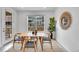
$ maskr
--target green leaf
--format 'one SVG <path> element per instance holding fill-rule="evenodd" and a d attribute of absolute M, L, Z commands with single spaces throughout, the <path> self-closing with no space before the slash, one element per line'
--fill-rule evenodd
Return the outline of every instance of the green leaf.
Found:
<path fill-rule="evenodd" d="M 55 19 L 56 18 L 52 17 L 50 19 L 49 27 L 51 32 L 55 31 Z"/>

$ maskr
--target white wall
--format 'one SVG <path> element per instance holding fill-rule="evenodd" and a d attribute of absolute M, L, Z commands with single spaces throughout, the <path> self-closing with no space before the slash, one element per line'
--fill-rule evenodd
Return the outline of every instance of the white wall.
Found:
<path fill-rule="evenodd" d="M 69 8 L 65 8 L 61 7 L 63 8 L 58 8 L 55 13 L 55 19 L 57 20 L 56 29 L 56 38 L 59 43 L 68 51 L 79 51 L 79 8 L 73 8 L 75 7 Z M 65 11 L 67 11 L 71 13 L 72 17 L 72 22 L 71 27 L 67 30 L 65 30 L 61 29 L 59 22 L 61 14 Z"/>
<path fill-rule="evenodd" d="M 1 42 L 2 44 L 1 40 L 2 42 L 1 35 L 1 7 L 0 10 L 0 48 L 1 46 Z"/>
<path fill-rule="evenodd" d="M 30 15 L 44 15 L 45 19 L 44 17 L 45 21 L 45 31 L 47 31 L 49 23 L 49 18 L 52 16 L 54 16 L 54 13 L 51 11 L 26 11 L 24 12 L 18 12 L 18 25 L 19 23 L 18 28 L 18 32 L 27 32 L 28 31 L 27 28 L 28 30 L 27 26 L 28 28 L 27 20 L 27 16 Z"/>
<path fill-rule="evenodd" d="M 13 36 L 18 30 L 17 29 L 18 25 L 17 27 L 18 19 L 18 14 L 16 10 L 12 9 L 12 17 L 13 15 L 12 22 L 12 26 L 13 30 L 12 28 L 13 32 Z"/>

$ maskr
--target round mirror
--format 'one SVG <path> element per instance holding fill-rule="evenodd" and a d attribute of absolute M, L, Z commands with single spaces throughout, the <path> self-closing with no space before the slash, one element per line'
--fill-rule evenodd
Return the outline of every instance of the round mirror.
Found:
<path fill-rule="evenodd" d="M 64 12 L 61 16 L 60 21 L 60 25 L 62 29 L 68 29 L 70 26 L 72 21 L 71 16 L 69 12 Z"/>

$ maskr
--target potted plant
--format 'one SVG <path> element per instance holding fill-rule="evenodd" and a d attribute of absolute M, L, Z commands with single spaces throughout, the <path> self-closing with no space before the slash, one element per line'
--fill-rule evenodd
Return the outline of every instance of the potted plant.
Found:
<path fill-rule="evenodd" d="M 55 30 L 55 19 L 56 18 L 52 17 L 51 16 L 49 26 L 49 30 L 51 34 L 51 39 L 53 39 L 53 33 Z"/>

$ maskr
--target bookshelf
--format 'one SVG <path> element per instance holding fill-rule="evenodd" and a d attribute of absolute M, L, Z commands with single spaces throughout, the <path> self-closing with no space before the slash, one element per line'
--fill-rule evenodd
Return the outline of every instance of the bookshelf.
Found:
<path fill-rule="evenodd" d="M 12 32 L 12 13 L 6 11 L 5 14 L 6 15 L 5 18 L 5 35 L 6 39 L 11 38 Z"/>

